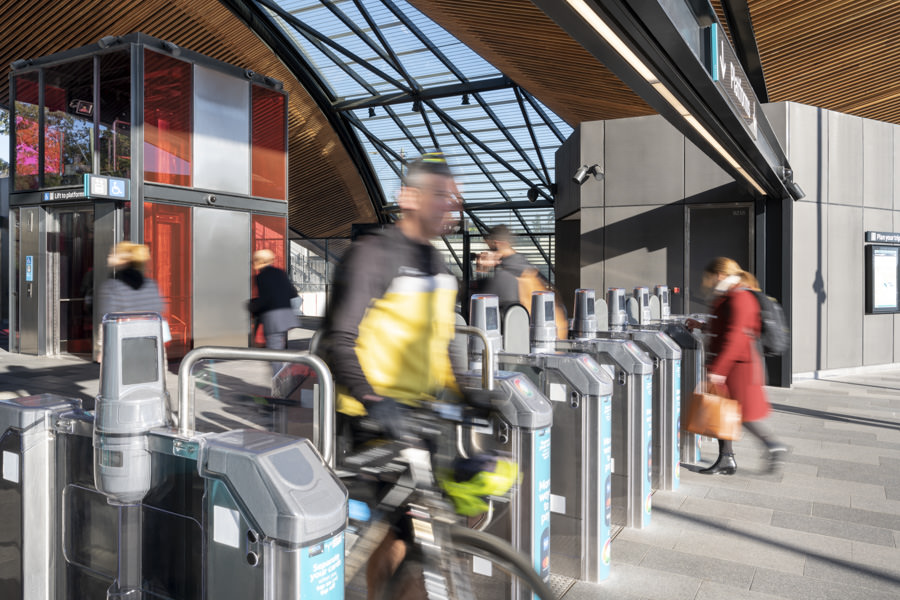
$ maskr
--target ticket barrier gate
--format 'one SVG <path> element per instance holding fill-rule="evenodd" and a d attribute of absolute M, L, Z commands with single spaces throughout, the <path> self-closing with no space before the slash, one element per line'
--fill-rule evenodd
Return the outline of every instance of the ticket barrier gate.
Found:
<path fill-rule="evenodd" d="M 179 431 L 161 425 L 166 396 L 159 315 L 152 314 L 107 315 L 103 323 L 106 345 L 96 414 L 81 410 L 78 401 L 46 395 L 0 402 L 0 435 L 4 478 L 0 488 L 3 515 L 20 516 L 19 523 L 8 519 L 0 541 L 21 549 L 20 558 L 3 564 L 17 583 L 5 598 L 36 600 L 76 598 L 140 599 L 231 598 L 343 598 L 343 533 L 347 512 L 347 492 L 309 441 L 266 432 L 241 430 L 202 435 L 194 434 L 192 398 L 182 396 Z M 215 350 L 244 352 L 243 358 L 303 361 L 320 370 L 322 381 L 331 383 L 327 370 L 319 359 L 283 352 L 205 348 L 198 351 L 217 358 Z M 333 436 L 322 434 L 323 455 L 333 446 Z M 321 398 L 333 400 L 333 386 L 324 384 Z M 45 499 L 24 506 L 36 493 Z"/>
<path fill-rule="evenodd" d="M 561 351 L 587 354 L 608 371 L 613 380 L 611 438 L 612 436 L 611 519 L 613 524 L 637 528 L 649 527 L 651 515 L 652 434 L 653 360 L 630 339 L 564 339 L 556 341 L 556 348 Z"/>
<path fill-rule="evenodd" d="M 686 418 L 688 407 L 694 391 L 706 381 L 705 352 L 703 340 L 700 334 L 693 331 L 684 324 L 688 317 L 684 315 L 672 315 L 670 309 L 670 294 L 668 286 L 657 285 L 651 300 L 655 297 L 658 301 L 660 313 L 658 321 L 649 327 L 657 327 L 678 344 L 682 351 L 681 413 L 682 418 Z M 701 436 L 687 432 L 683 430 L 679 430 L 681 456 L 695 464 L 700 462 Z"/>
<path fill-rule="evenodd" d="M 476 368 L 460 376 L 459 382 L 463 387 L 490 389 L 498 393 L 502 399 L 494 402 L 495 413 L 489 426 L 472 428 L 464 432 L 459 441 L 459 451 L 464 456 L 479 453 L 500 453 L 508 456 L 519 466 L 520 480 L 510 495 L 508 503 L 489 512 L 477 527 L 510 542 L 515 549 L 529 556 L 536 572 L 548 583 L 550 575 L 551 487 L 551 426 L 553 422 L 553 412 L 551 404 L 529 378 L 521 373 L 494 370 L 494 348 L 499 339 L 488 336 L 479 327 L 459 326 L 457 332 L 479 338 L 477 348 L 488 348 L 487 352 L 479 350 L 474 361 Z M 488 566 L 476 559 L 472 564 L 474 575 L 473 584 L 480 589 L 495 590 L 498 598 L 510 597 L 516 600 L 532 600 L 533 595 L 530 589 L 488 570 Z"/>
<path fill-rule="evenodd" d="M 612 381 L 607 372 L 588 355 L 559 352 L 552 347 L 527 347 L 523 350 L 517 342 L 511 351 L 497 353 L 498 368 L 502 371 L 514 371 L 526 374 L 551 402 L 553 411 L 553 431 L 551 447 L 551 463 L 554 476 L 551 480 L 551 552 L 553 573 L 589 582 L 598 582 L 608 578 L 610 559 L 610 510 L 611 406 Z M 506 325 L 506 331 L 528 331 L 531 337 L 528 313 L 519 305 L 513 305 L 501 314 L 500 323 Z M 474 323 L 494 322 L 483 314 L 497 309 L 497 298 L 486 296 L 472 300 L 469 313 Z M 551 328 L 555 340 L 555 322 L 552 318 L 548 321 L 539 319 L 540 326 Z M 503 347 L 510 349 L 509 339 L 503 335 Z"/>
<path fill-rule="evenodd" d="M 679 346 L 663 332 L 649 325 L 649 291 L 645 288 L 636 288 L 635 293 L 640 307 L 638 323 L 627 324 L 624 311 L 614 309 L 623 304 L 618 297 L 624 297 L 624 289 L 611 287 L 608 293 L 610 331 L 574 331 L 573 336 L 580 338 L 590 338 L 631 339 L 653 359 L 653 423 L 652 484 L 655 489 L 672 490 L 678 489 L 680 481 L 680 438 L 682 403 L 682 352 Z M 593 305 L 594 290 L 576 289 L 575 313 L 587 313 Z M 591 323 L 591 318 L 575 318 L 575 323 Z"/>

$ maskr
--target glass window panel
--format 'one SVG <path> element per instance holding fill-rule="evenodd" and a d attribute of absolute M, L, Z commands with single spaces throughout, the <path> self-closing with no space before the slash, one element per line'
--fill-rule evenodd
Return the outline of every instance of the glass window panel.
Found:
<path fill-rule="evenodd" d="M 193 89 L 194 107 L 193 133 L 194 137 L 193 168 L 193 185 L 199 188 L 217 190 L 246 195 L 250 194 L 250 93 L 248 81 L 195 64 Z"/>
<path fill-rule="evenodd" d="M 279 92 L 254 85 L 252 89 L 252 195 L 256 196 L 286 200 L 286 129 L 285 96 Z"/>
<path fill-rule="evenodd" d="M 191 187 L 191 115 L 192 89 L 191 64 L 150 50 L 145 50 L 144 79 L 144 161 L 145 181 Z"/>
<path fill-rule="evenodd" d="M 100 175 L 128 178 L 131 174 L 131 87 L 130 52 L 124 51 L 100 55 L 100 127 L 99 131 L 100 151 Z"/>
<path fill-rule="evenodd" d="M 157 281 L 165 307 L 165 317 L 169 323 L 172 340 L 166 347 L 169 358 L 181 357 L 189 351 L 192 345 L 191 260 L 191 207 L 150 203 L 144 203 L 144 239 L 150 250 L 152 259 L 148 270 L 149 276 Z"/>
<path fill-rule="evenodd" d="M 15 77 L 15 125 L 14 129 L 15 141 L 15 153 L 13 158 L 15 166 L 15 190 L 30 190 L 37 189 L 39 185 L 39 78 L 38 71 L 21 75 Z"/>
<path fill-rule="evenodd" d="M 287 270 L 285 253 L 287 224 L 285 217 L 268 216 L 253 214 L 252 219 L 252 252 L 262 249 L 269 249 L 275 253 L 274 266 L 283 270 Z M 254 343 L 258 346 L 265 346 L 265 340 L 261 326 L 255 330 Z M 254 272 L 251 277 L 252 297 L 256 297 L 258 293 Z"/>
<path fill-rule="evenodd" d="M 83 174 L 92 172 L 93 154 L 93 58 L 87 58 L 44 69 L 44 104 L 45 118 L 44 141 L 44 187 L 68 185 L 79 185 L 83 183 Z"/>

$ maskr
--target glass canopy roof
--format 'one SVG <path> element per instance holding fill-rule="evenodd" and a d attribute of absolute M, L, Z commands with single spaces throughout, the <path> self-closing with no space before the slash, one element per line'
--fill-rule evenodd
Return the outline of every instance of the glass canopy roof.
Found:
<path fill-rule="evenodd" d="M 493 224 L 504 223 L 522 235 L 520 249 L 534 263 L 548 271 L 553 259 L 554 214 L 550 203 L 555 151 L 573 131 L 564 121 L 454 37 L 404 0 L 245 0 L 263 8 L 319 76 L 331 96 L 333 106 L 359 138 L 383 193 L 384 209 L 389 210 L 399 189 L 403 163 L 426 151 L 442 150 L 452 166 L 465 201 L 469 232 L 480 233 Z M 458 262 L 460 255 L 459 240 L 445 239 L 450 253 Z"/>

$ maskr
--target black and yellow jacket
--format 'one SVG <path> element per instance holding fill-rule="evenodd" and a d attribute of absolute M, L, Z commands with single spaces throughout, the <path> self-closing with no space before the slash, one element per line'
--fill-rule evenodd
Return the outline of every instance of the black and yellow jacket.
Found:
<path fill-rule="evenodd" d="M 456 278 L 448 271 L 439 252 L 429 244 L 421 244 L 407 238 L 398 228 L 390 227 L 358 239 L 349 249 L 336 273 L 320 348 L 333 373 L 337 387 L 337 410 L 347 415 L 358 416 L 366 413 L 358 399 L 369 394 L 391 397 L 411 406 L 446 389 L 457 389 L 447 349 L 455 333 L 455 303 L 458 286 Z"/>

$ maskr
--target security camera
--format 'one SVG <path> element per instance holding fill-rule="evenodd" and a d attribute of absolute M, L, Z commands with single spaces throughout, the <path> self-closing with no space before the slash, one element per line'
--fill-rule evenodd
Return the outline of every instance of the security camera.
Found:
<path fill-rule="evenodd" d="M 586 165 L 582 165 L 575 173 L 572 178 L 576 184 L 581 185 L 587 180 L 591 168 Z"/>
<path fill-rule="evenodd" d="M 796 182 L 792 181 L 788 181 L 784 184 L 794 200 L 799 200 L 805 197 L 805 193 L 802 189 Z"/>
<path fill-rule="evenodd" d="M 535 203 L 538 197 L 539 193 L 537 187 L 530 187 L 527 192 L 527 198 L 530 203 Z"/>

